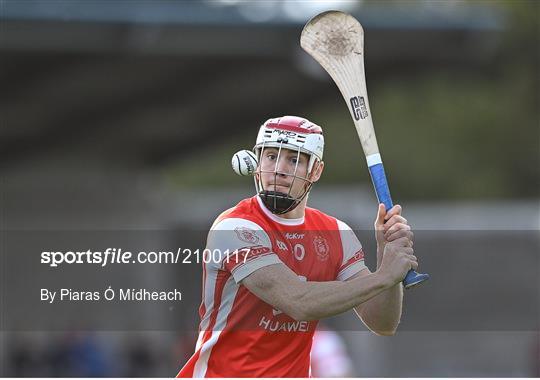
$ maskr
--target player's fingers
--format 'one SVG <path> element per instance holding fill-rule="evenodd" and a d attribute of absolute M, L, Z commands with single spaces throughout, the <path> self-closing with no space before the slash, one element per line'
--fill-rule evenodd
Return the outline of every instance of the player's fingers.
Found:
<path fill-rule="evenodd" d="M 390 242 L 403 237 L 408 238 L 411 242 L 411 247 L 414 235 L 412 231 L 403 229 L 393 232 L 394 233 L 385 234 L 384 237 L 387 242 Z"/>
<path fill-rule="evenodd" d="M 384 227 L 386 231 L 388 229 L 397 223 L 408 224 L 408 221 L 403 216 L 399 215 L 394 215 L 388 220 L 384 223 Z"/>
<path fill-rule="evenodd" d="M 394 215 L 389 218 L 388 217 L 386 222 L 387 224 L 390 223 L 392 224 L 398 222 L 402 222 L 407 223 L 407 220 L 401 215 Z"/>
<path fill-rule="evenodd" d="M 397 215 L 401 215 L 402 209 L 403 208 L 399 205 L 394 205 L 387 213 L 385 220 L 389 220 L 392 216 Z"/>
<path fill-rule="evenodd" d="M 410 239 L 409 239 L 406 237 L 401 237 L 396 239 L 390 243 L 387 243 L 396 246 L 394 247 L 399 247 L 399 251 L 400 250 L 403 248 L 404 248 L 410 247 Z"/>
<path fill-rule="evenodd" d="M 411 267 L 413 270 L 417 270 L 417 269 L 419 265 L 418 266 L 418 262 L 415 261 L 411 261 Z"/>
<path fill-rule="evenodd" d="M 403 253 L 407 255 L 408 258 L 410 256 L 413 255 L 414 251 L 415 250 L 411 247 L 403 247 L 401 250 Z"/>
<path fill-rule="evenodd" d="M 386 213 L 386 209 L 383 203 L 380 203 L 378 207 L 378 211 L 377 216 L 375 223 L 375 227 L 376 229 L 380 229 L 384 227 L 383 226 L 385 219 Z"/>
<path fill-rule="evenodd" d="M 386 221 L 385 225 L 389 226 L 389 227 L 397 223 L 399 223 L 408 224 L 406 219 L 403 216 L 399 215 L 395 215 L 391 217 Z"/>
<path fill-rule="evenodd" d="M 400 223 L 396 223 L 387 230 L 385 231 L 385 235 L 389 235 L 396 232 L 396 231 L 403 230 L 409 231 L 411 228 L 408 224 Z"/>
<path fill-rule="evenodd" d="M 392 233 L 396 231 L 396 230 L 403 229 L 409 230 L 412 228 L 408 224 L 406 220 L 403 221 L 399 220 L 400 221 L 395 220 L 392 222 L 386 222 L 383 227 L 383 231 L 386 233 Z"/>
<path fill-rule="evenodd" d="M 385 233 L 384 236 L 385 240 L 388 242 L 395 240 L 402 237 L 408 237 L 407 231 L 405 230 L 398 230 L 391 233 Z"/>

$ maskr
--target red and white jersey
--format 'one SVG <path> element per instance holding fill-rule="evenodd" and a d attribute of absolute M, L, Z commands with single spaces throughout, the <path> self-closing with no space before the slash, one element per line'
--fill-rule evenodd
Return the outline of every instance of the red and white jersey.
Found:
<path fill-rule="evenodd" d="M 317 325 L 317 321 L 297 321 L 258 298 L 242 285 L 242 280 L 257 270 L 269 265 L 282 263 L 287 266 L 304 281 L 344 281 L 366 268 L 361 244 L 352 230 L 346 224 L 315 209 L 306 208 L 305 217 L 298 219 L 286 219 L 278 217 L 267 210 L 258 196 L 244 200 L 218 217 L 208 234 L 207 251 L 213 258 L 203 265 L 203 297 L 199 312 L 201 319 L 195 353 L 178 373 L 178 377 L 308 377 L 310 373 L 310 353 L 313 335 Z"/>

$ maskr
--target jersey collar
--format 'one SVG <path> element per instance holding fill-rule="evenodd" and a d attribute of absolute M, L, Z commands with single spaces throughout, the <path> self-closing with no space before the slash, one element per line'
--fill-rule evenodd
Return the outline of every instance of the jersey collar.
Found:
<path fill-rule="evenodd" d="M 256 198 L 259 205 L 264 214 L 272 220 L 280 224 L 290 226 L 296 226 L 304 224 L 304 217 L 293 219 L 289 219 L 280 217 L 274 214 L 267 209 L 262 200 L 261 200 L 259 195 L 256 195 Z"/>

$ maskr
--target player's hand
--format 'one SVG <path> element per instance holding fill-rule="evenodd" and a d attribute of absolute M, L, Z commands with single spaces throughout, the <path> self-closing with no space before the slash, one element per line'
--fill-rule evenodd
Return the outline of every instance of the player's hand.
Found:
<path fill-rule="evenodd" d="M 386 243 L 404 237 L 408 238 L 411 242 L 411 248 L 414 235 L 406 219 L 401 215 L 402 211 L 402 207 L 399 205 L 395 205 L 387 214 L 384 204 L 379 204 L 377 216 L 374 225 L 376 233 L 376 238 L 379 249 L 383 250 Z"/>
<path fill-rule="evenodd" d="M 381 264 L 377 272 L 384 276 L 390 284 L 396 284 L 402 281 L 410 269 L 416 270 L 418 266 L 418 259 L 413 255 L 414 251 L 412 247 L 412 242 L 406 237 L 401 237 L 389 242 L 387 242 L 385 246 Z"/>

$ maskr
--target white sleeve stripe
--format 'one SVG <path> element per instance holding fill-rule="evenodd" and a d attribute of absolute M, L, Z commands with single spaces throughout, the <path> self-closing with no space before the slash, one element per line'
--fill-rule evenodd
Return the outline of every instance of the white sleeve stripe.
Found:
<path fill-rule="evenodd" d="M 353 260 L 353 259 L 358 252 L 362 251 L 362 245 L 353 230 L 345 223 L 337 219 L 338 227 L 340 232 L 340 236 L 342 245 L 342 259 L 341 266 L 336 270 L 338 271 L 337 278 L 343 277 L 343 273 L 348 273 L 349 268 L 359 268 L 353 264 L 361 262 L 363 267 L 365 267 L 364 260 Z M 350 263 L 351 260 L 354 262 Z"/>
<path fill-rule="evenodd" d="M 353 261 L 345 266 L 346 267 L 340 268 L 339 273 L 343 272 L 345 270 L 351 266 L 355 264 L 360 261 L 364 262 L 364 258 L 358 260 L 354 261 Z"/>
<path fill-rule="evenodd" d="M 252 260 L 247 263 L 238 266 L 231 272 L 233 276 L 236 283 L 239 283 L 246 277 L 257 270 L 270 265 L 282 263 L 282 262 L 277 255 L 272 253 L 264 256 L 265 257 L 260 257 L 256 260 Z"/>
<path fill-rule="evenodd" d="M 239 251 L 247 248 L 252 249 L 261 249 L 268 252 L 272 250 L 272 244 L 268 234 L 257 224 L 244 218 L 225 218 L 213 226 L 208 236 L 206 249 L 212 252 L 212 259 L 208 266 L 216 270 L 227 268 L 236 265 L 238 261 L 243 261 L 244 259 L 237 250 Z M 219 259 L 214 258 L 214 253 L 216 249 L 219 254 Z"/>
<path fill-rule="evenodd" d="M 263 254 L 250 258 L 244 262 L 242 259 L 240 262 L 239 262 L 231 269 L 231 273 L 235 271 L 238 267 L 243 265 L 248 264 L 254 260 L 270 255 L 274 255 L 276 254 L 272 252 L 268 252 L 268 253 Z"/>
<path fill-rule="evenodd" d="M 357 264 L 358 263 L 362 263 L 364 267 L 365 266 L 365 262 L 364 259 L 363 259 L 353 262 L 345 267 L 346 268 L 341 269 L 339 273 L 338 272 L 338 276 L 348 269 L 352 266 Z"/>
<path fill-rule="evenodd" d="M 354 263 L 354 265 L 349 266 L 347 269 L 342 271 L 338 274 L 337 279 L 339 281 L 344 281 L 356 274 L 367 268 L 363 260 Z"/>
<path fill-rule="evenodd" d="M 356 236 L 352 228 L 342 221 L 337 219 L 338 227 L 338 228 L 340 232 L 340 236 L 342 240 L 342 245 L 344 242 L 344 233 L 348 232 L 355 235 Z M 362 247 L 362 245 L 360 241 L 358 239 L 357 241 L 361 249 Z"/>

